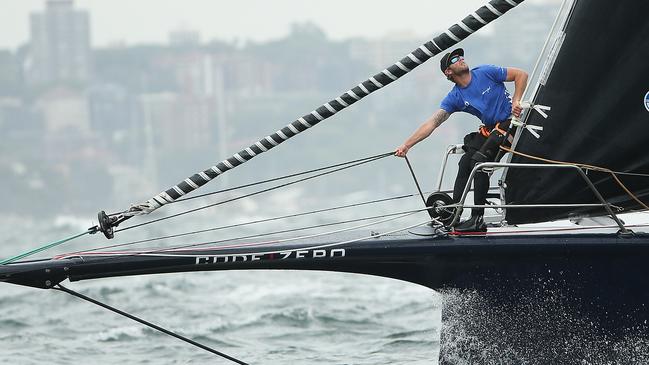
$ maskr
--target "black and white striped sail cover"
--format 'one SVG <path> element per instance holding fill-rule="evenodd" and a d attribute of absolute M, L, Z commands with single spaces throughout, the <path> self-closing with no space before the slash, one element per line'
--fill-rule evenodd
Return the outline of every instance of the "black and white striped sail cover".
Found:
<path fill-rule="evenodd" d="M 466 17 L 460 22 L 451 26 L 448 30 L 414 50 L 399 61 L 366 80 L 334 99 L 326 103 L 245 149 L 209 168 L 190 177 L 152 198 L 144 203 L 133 206 L 125 215 L 137 215 L 146 214 L 191 192 L 229 170 L 276 146 L 339 112 L 373 92 L 395 81 L 426 61 L 454 45 L 524 1 L 525 0 L 492 0 Z"/>

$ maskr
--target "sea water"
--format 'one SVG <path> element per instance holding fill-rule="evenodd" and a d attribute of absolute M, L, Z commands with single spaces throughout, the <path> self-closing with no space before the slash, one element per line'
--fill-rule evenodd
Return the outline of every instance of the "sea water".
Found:
<path fill-rule="evenodd" d="M 67 287 L 178 333 L 250 364 L 435 364 L 438 356 L 441 296 L 428 288 L 395 280 L 354 274 L 293 271 L 222 271 L 139 276 L 62 283 Z M 0 284 L 0 364 L 63 364 L 91 362 L 95 364 L 225 364 L 229 361 L 62 292 Z M 0 258 L 36 247 L 45 238 L 62 237 L 83 231 L 83 224 L 63 219 L 48 222 L 7 216 L 1 234 Z"/>
<path fill-rule="evenodd" d="M 649 344 L 646 334 L 632 332 L 627 339 L 613 341 L 599 335 L 593 325 L 562 311 L 560 299 L 544 292 L 531 299 L 528 310 L 513 317 L 499 308 L 491 308 L 474 292 L 447 291 L 438 293 L 424 287 L 396 280 L 354 274 L 296 271 L 220 271 L 153 275 L 91 280 L 64 284 L 69 288 L 118 308 L 251 364 L 437 364 L 441 347 L 445 358 L 456 364 L 549 364 L 553 356 L 574 358 L 577 364 L 649 364 Z M 63 364 L 91 362 L 95 364 L 173 364 L 232 363 L 226 360 L 62 292 L 30 288 L 0 283 L 0 364 Z M 0 257 L 6 257 L 84 230 L 92 224 L 78 218 L 62 217 L 45 221 L 22 217 L 3 217 L 0 229 Z M 96 235 L 83 238 L 43 256 L 112 243 Z M 169 233 L 159 228 L 147 227 L 141 234 L 146 237 Z M 444 304 L 445 324 L 441 326 L 441 312 Z"/>

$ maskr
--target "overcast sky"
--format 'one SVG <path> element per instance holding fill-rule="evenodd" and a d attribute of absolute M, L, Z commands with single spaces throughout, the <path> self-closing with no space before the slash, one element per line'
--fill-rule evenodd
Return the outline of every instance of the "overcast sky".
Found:
<path fill-rule="evenodd" d="M 116 43 L 134 44 L 139 43 L 166 43 L 169 31 L 183 29 L 198 31 L 204 41 L 216 38 L 229 41 L 236 39 L 261 41 L 280 37 L 288 33 L 290 23 L 310 21 L 322 27 L 330 38 L 339 39 L 355 36 L 378 37 L 397 32 L 407 32 L 419 36 L 430 36 L 456 22 L 485 3 L 487 0 L 413 0 L 388 2 L 372 0 L 237 0 L 233 1 L 215 0 L 75 0 L 75 7 L 90 11 L 92 30 L 92 42 L 94 46 L 104 46 Z M 29 12 L 44 10 L 46 0 L 0 0 L 0 48 L 15 48 L 29 40 Z"/>

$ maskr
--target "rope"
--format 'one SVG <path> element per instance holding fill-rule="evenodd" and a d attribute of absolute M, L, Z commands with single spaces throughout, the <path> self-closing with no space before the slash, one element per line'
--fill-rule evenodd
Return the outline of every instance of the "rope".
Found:
<path fill-rule="evenodd" d="M 256 195 L 317 177 L 375 161 L 382 158 L 393 155 L 393 151 L 384 153 L 359 159 L 349 161 L 298 173 L 283 176 L 251 184 L 239 186 L 228 190 L 239 189 L 248 186 L 256 185 L 302 175 L 325 170 L 336 169 L 297 180 L 242 196 L 209 205 L 193 209 L 169 216 L 117 230 L 114 232 L 122 231 L 142 226 L 161 221 L 218 205 Z M 84 232 L 50 243 L 24 253 L 0 261 L 0 265 L 4 265 L 38 253 L 54 247 L 58 246 L 87 234 L 97 233 L 95 226 Z M 202 196 L 215 194 L 219 192 L 211 192 Z M 112 247 L 117 247 L 121 245 L 116 245 Z"/>
<path fill-rule="evenodd" d="M 638 176 L 649 177 L 649 174 L 641 174 L 618 172 L 602 167 L 586 164 L 553 160 L 531 155 L 516 151 L 506 147 L 500 146 L 502 150 L 521 156 L 531 159 L 549 163 L 571 165 L 596 171 L 610 173 L 613 178 L 622 189 L 634 200 L 645 209 L 649 211 L 649 206 L 648 206 L 633 194 L 622 182 L 617 176 L 617 174 L 621 174 Z"/>
<path fill-rule="evenodd" d="M 283 184 L 260 190 L 252 193 L 229 199 L 219 202 L 188 210 L 160 218 L 134 225 L 115 230 L 115 233 L 128 230 L 159 222 L 205 209 L 257 195 L 284 187 L 292 185 L 343 170 L 358 166 L 384 158 L 393 155 L 393 151 L 381 154 L 362 159 L 357 162 L 349 162 L 349 165 L 332 170 L 296 180 Z"/>
<path fill-rule="evenodd" d="M 321 171 L 359 162 L 378 157 L 383 157 L 386 153 L 376 155 L 358 159 L 335 164 L 314 169 L 296 173 L 290 174 L 246 184 L 241 185 L 212 192 L 181 198 L 169 203 L 170 204 L 194 199 L 231 191 L 238 190 L 244 188 L 281 180 Z"/>
<path fill-rule="evenodd" d="M 182 237 L 191 235 L 239 227 L 291 218 L 295 218 L 303 216 L 326 212 L 355 207 L 402 199 L 415 196 L 417 194 L 407 194 L 407 195 L 378 199 L 370 201 L 357 203 L 321 209 L 306 212 L 298 213 L 246 222 L 215 227 L 192 231 L 146 239 L 111 245 L 96 248 L 87 250 L 68 253 L 59 256 L 66 256 L 115 248 L 166 239 Z M 359 220 L 368 219 L 372 219 L 371 218 L 362 218 Z M 339 223 L 349 223 L 349 221 Z"/>
<path fill-rule="evenodd" d="M 413 210 L 362 218 L 307 227 L 270 232 L 238 237 L 229 238 L 213 241 L 203 242 L 178 246 L 146 251 L 129 253 L 118 257 L 110 257 L 103 260 L 94 261 L 95 263 L 104 262 L 119 259 L 124 256 L 133 256 L 156 254 L 175 251 L 183 249 L 194 248 L 211 244 L 216 244 L 231 241 L 237 241 L 245 239 L 263 237 L 278 234 L 341 224 L 373 219 L 386 218 L 381 220 L 360 225 L 337 230 L 295 237 L 289 238 L 247 243 L 238 245 L 217 247 L 220 249 L 259 246 L 282 243 L 299 240 L 311 239 L 358 229 L 403 218 L 427 210 L 424 208 Z M 63 258 L 69 255 L 62 255 L 58 258 Z M 86 252 L 80 252 L 81 255 Z"/>
<path fill-rule="evenodd" d="M 310 250 L 326 248 L 338 246 L 381 237 L 404 231 L 405 230 L 434 222 L 437 224 L 441 225 L 441 223 L 435 219 L 430 219 L 430 218 L 422 222 L 410 225 L 381 233 L 372 233 L 371 235 L 352 239 L 349 240 L 318 244 L 311 246 L 303 246 L 287 249 L 283 249 L 280 251 L 271 251 L 253 252 L 257 255 L 263 255 L 282 252 L 282 253 L 299 251 L 304 250 Z M 179 257 L 188 256 L 192 257 L 196 256 L 195 254 L 181 255 L 174 254 L 173 257 Z M 215 256 L 219 256 L 224 254 L 203 254 L 200 255 L 206 257 Z M 403 217 L 411 215 L 424 210 L 424 208 L 413 213 L 408 214 Z M 391 220 L 397 219 L 402 217 L 398 217 L 396 218 L 392 218 Z M 247 254 L 245 253 L 237 253 L 240 254 Z"/>
<path fill-rule="evenodd" d="M 425 199 L 420 186 L 416 177 L 416 176 L 407 156 L 404 156 L 405 160 L 410 171 L 412 177 L 414 181 L 425 207 L 427 204 L 426 199 Z"/>
<path fill-rule="evenodd" d="M 123 311 L 104 303 L 79 293 L 65 287 L 60 284 L 53 289 L 61 291 L 109 310 L 120 315 L 145 325 L 158 331 L 181 340 L 195 346 L 219 356 L 238 364 L 245 365 L 248 364 L 244 362 L 214 349 L 171 331 Z"/>
<path fill-rule="evenodd" d="M 0 261 L 0 265 L 8 264 L 15 261 L 35 254 L 46 250 L 60 245 L 67 242 L 93 232 L 90 228 L 89 230 L 85 231 L 85 232 L 74 235 L 70 237 L 53 242 L 27 252 L 6 259 L 2 261 Z"/>

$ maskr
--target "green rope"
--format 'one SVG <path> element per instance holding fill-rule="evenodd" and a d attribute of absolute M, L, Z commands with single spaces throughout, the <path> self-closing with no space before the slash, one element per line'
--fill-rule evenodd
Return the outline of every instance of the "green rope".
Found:
<path fill-rule="evenodd" d="M 15 261 L 32 255 L 48 249 L 62 244 L 69 241 L 90 233 L 93 231 L 90 229 L 84 232 L 64 239 L 53 242 L 33 250 L 26 252 L 4 260 L 0 261 L 0 265 L 8 264 Z"/>

